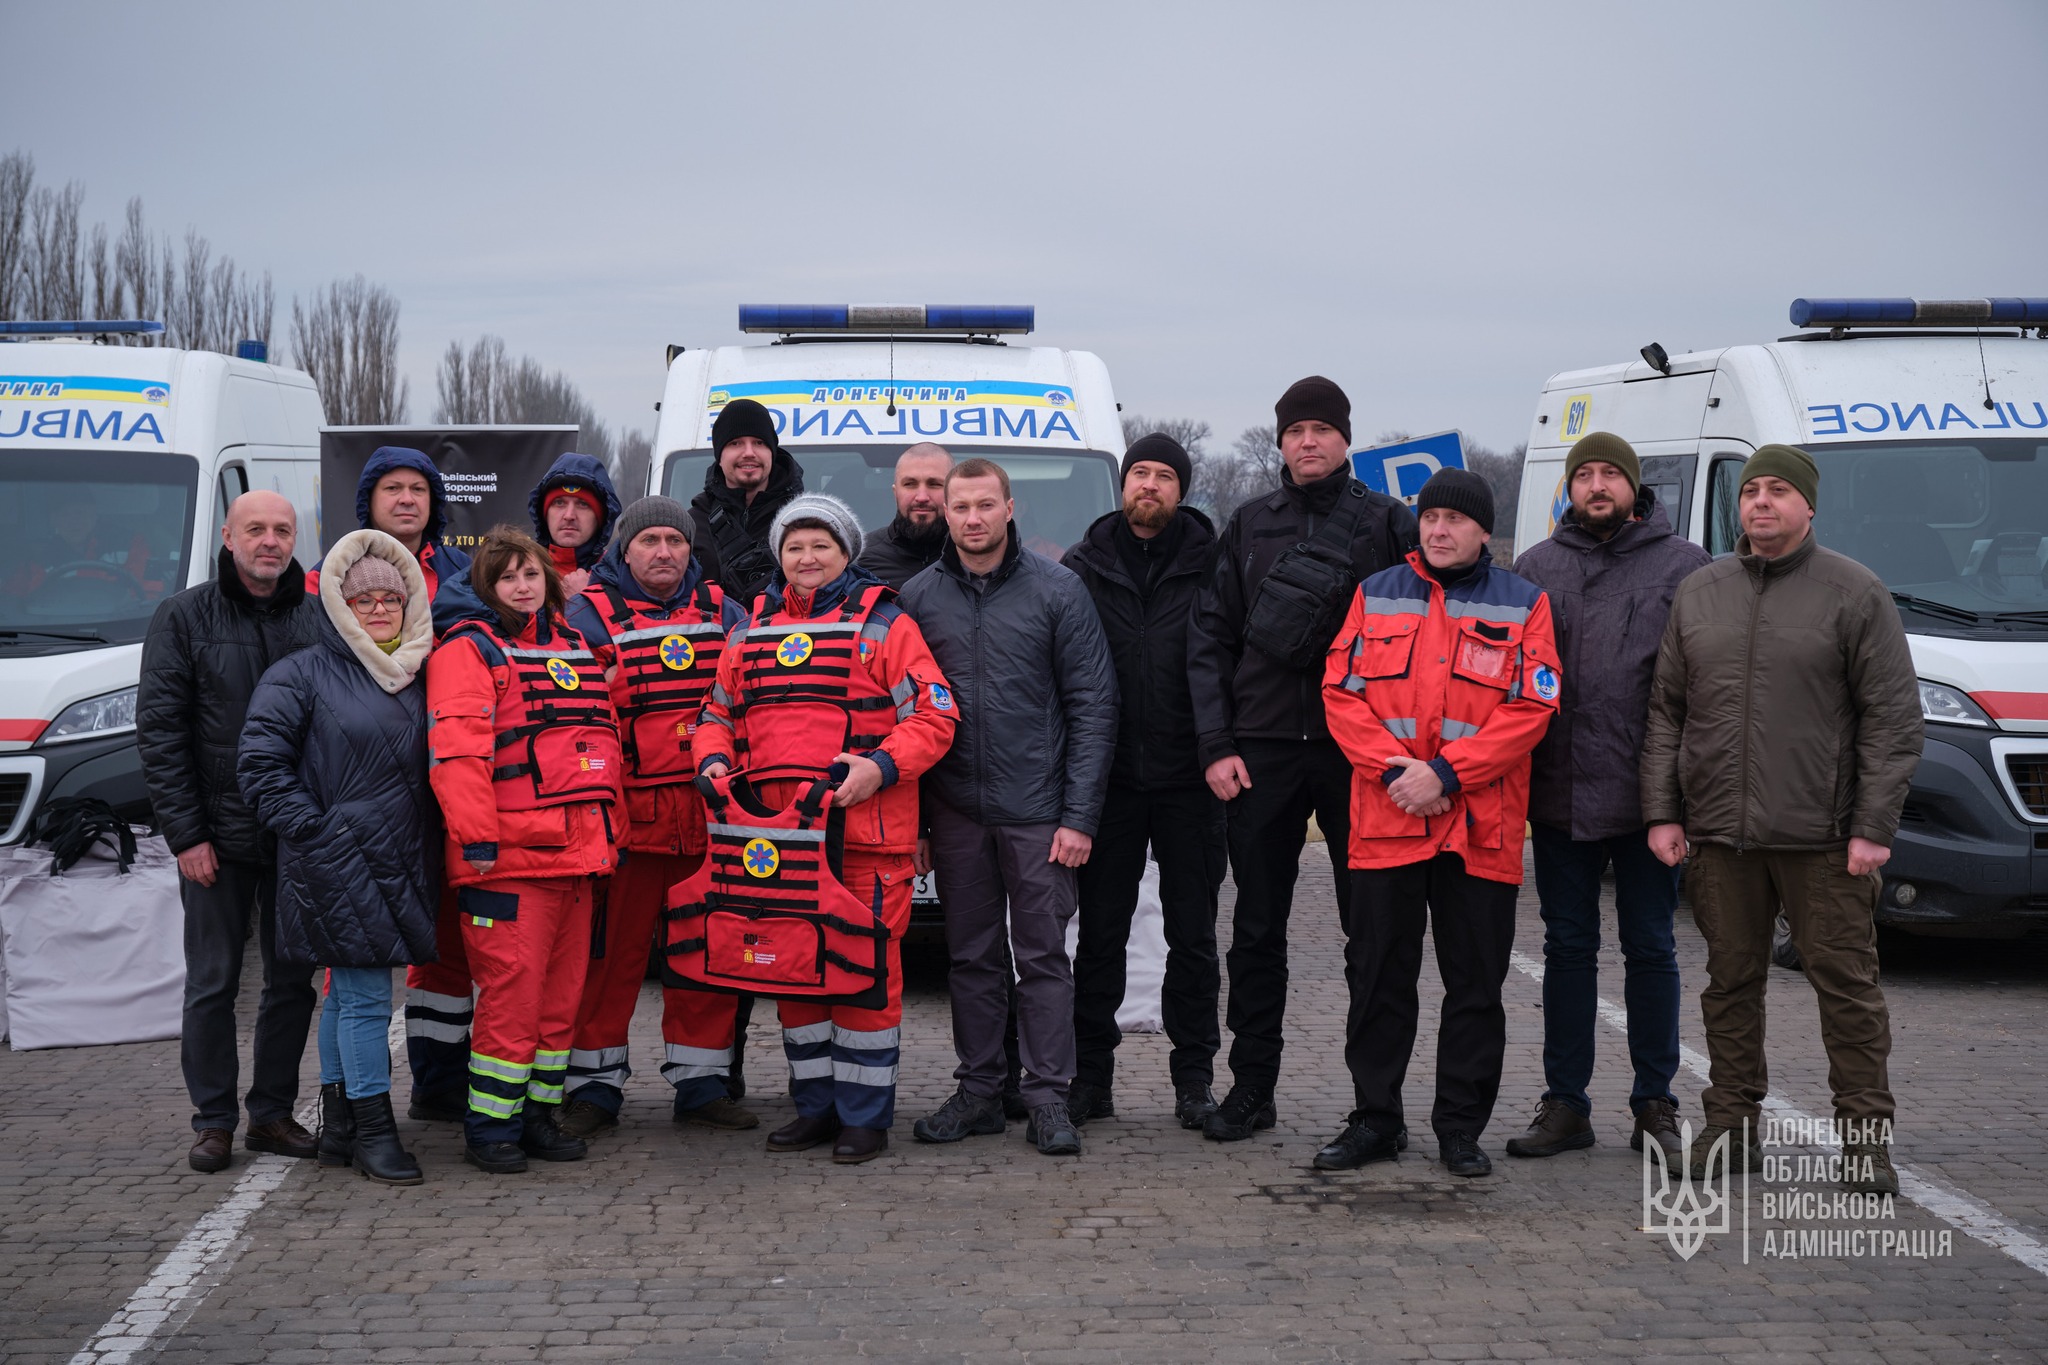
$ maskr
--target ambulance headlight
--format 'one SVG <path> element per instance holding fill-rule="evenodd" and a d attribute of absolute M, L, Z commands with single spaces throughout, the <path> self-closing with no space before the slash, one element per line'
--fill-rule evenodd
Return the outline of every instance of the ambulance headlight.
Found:
<path fill-rule="evenodd" d="M 1917 682 L 1924 721 L 1988 728 L 1992 725 L 1991 718 L 1959 688 L 1922 679 Z"/>
<path fill-rule="evenodd" d="M 59 714 L 42 735 L 41 743 L 56 743 L 110 735 L 135 729 L 138 688 L 129 688 L 74 703 Z"/>

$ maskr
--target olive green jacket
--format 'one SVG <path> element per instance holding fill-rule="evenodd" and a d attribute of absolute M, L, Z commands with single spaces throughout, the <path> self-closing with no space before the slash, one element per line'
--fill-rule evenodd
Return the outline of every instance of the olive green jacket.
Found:
<path fill-rule="evenodd" d="M 1641 770 L 1643 814 L 1647 824 L 1682 823 L 1690 840 L 1769 850 L 1839 849 L 1853 836 L 1890 846 L 1925 737 L 1915 672 L 1898 611 L 1880 579 L 1860 563 L 1818 545 L 1811 532 L 1798 548 L 1773 561 L 1752 554 L 1745 536 L 1734 554 L 1691 573 L 1677 589 L 1655 667 Z"/>

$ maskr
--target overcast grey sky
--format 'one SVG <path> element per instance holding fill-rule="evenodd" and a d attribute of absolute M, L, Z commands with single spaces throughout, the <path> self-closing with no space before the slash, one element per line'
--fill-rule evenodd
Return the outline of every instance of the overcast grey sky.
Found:
<path fill-rule="evenodd" d="M 2048 294 L 2048 118 L 2040 101 L 2048 9 L 2043 3 L 1659 5 L 599 4 L 63 5 L 0 2 L 0 148 L 32 152 L 42 182 L 84 181 L 87 219 L 112 219 L 139 193 L 155 228 L 197 227 L 242 264 L 274 273 L 284 337 L 291 296 L 358 270 L 399 297 L 414 419 L 432 415 L 434 364 L 448 341 L 489 332 L 577 380 L 610 423 L 651 429 L 665 343 L 734 344 L 738 302 L 1026 302 L 1038 305 L 1038 343 L 1098 351 L 1127 410 L 1210 420 L 1225 444 L 1301 374 L 1327 373 L 1351 393 L 1356 434 L 1454 427 L 1494 447 L 1525 440 L 1538 387 L 1552 371 L 1630 358 L 1651 339 L 1676 351 L 1780 336 L 1794 296 Z"/>

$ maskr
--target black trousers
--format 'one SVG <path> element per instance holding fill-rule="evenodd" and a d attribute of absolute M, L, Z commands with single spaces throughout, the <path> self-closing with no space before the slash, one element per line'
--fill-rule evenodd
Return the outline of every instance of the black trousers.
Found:
<path fill-rule="evenodd" d="M 181 877 L 186 967 L 181 1046 L 182 1069 L 194 1110 L 193 1129 L 236 1129 L 241 1107 L 237 1100 L 239 1061 L 235 1010 L 251 917 L 255 916 L 264 983 L 253 1027 L 253 1077 L 245 1102 L 252 1127 L 291 1115 L 297 1097 L 300 1066 L 317 1000 L 312 967 L 280 967 L 275 960 L 275 867 L 220 860 L 215 884 L 208 888 Z"/>
<path fill-rule="evenodd" d="M 1122 1038 L 1115 1016 L 1125 996 L 1127 948 L 1149 847 L 1160 866 L 1160 892 L 1168 953 L 1162 997 L 1163 1024 L 1172 1046 L 1168 1067 L 1173 1085 L 1210 1084 L 1220 1040 L 1217 1015 L 1220 986 L 1215 927 L 1225 862 L 1223 806 L 1204 785 L 1148 791 L 1111 785 L 1089 859 L 1079 872 L 1079 938 L 1074 964 L 1077 1079 L 1107 1088 L 1113 1082 L 1115 1050 Z"/>
<path fill-rule="evenodd" d="M 1455 854 L 1440 854 L 1427 861 L 1394 868 L 1351 871 L 1351 902 L 1346 915 L 1346 975 L 1350 999 L 1345 1060 L 1355 1083 L 1356 1108 L 1350 1117 L 1389 1135 L 1404 1126 L 1402 1090 L 1418 1027 L 1418 985 L 1426 920 L 1432 931 L 1444 991 L 1439 1026 L 1433 1129 L 1439 1136 L 1458 1131 L 1477 1139 L 1490 1121 L 1502 1073 L 1506 1034 L 1502 989 L 1513 945 L 1516 886 L 1473 877 Z"/>
<path fill-rule="evenodd" d="M 1287 923 L 1310 814 L 1314 814 L 1330 850 L 1340 917 L 1352 899 L 1344 852 L 1348 845 L 1351 766 L 1332 739 L 1304 741 L 1245 740 L 1239 750 L 1253 784 L 1227 804 L 1228 852 L 1237 892 L 1231 945 L 1225 958 L 1230 984 L 1226 1019 L 1233 1036 L 1229 1062 L 1236 1083 L 1270 1088 L 1277 1083 L 1283 1046 L 1283 1022 L 1288 981 Z"/>

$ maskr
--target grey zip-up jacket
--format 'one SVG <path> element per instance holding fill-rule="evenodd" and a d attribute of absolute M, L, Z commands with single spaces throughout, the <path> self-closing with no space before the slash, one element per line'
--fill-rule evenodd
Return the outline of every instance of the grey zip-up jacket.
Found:
<path fill-rule="evenodd" d="M 1735 553 L 1685 578 L 1675 597 L 1655 668 L 1641 774 L 1644 823 L 1682 823 L 1690 840 L 1766 850 L 1840 850 L 1851 836 L 1890 846 L 1925 737 L 1915 672 L 1898 611 L 1879 577 L 1857 562 L 1819 545 L 1810 533 L 1804 544 L 1774 561 L 1753 555 L 1745 535 Z"/>
<path fill-rule="evenodd" d="M 1057 824 L 1092 837 L 1097 829 L 1114 753 L 1118 719 L 1118 692 L 1111 652 L 1092 601 L 1080 578 L 1056 562 L 1019 547 L 1013 524 L 1003 560 L 985 580 L 973 581 L 949 542 L 939 561 L 910 579 L 898 602 L 916 621 L 956 696 L 960 714 L 953 746 L 925 778 L 923 791 L 983 825 Z"/>
<path fill-rule="evenodd" d="M 1574 841 L 1598 841 L 1643 829 L 1639 773 L 1654 668 L 1674 594 L 1685 577 L 1712 561 L 1707 551 L 1674 532 L 1650 488 L 1643 488 L 1631 520 L 1604 541 L 1582 528 L 1568 509 L 1552 536 L 1533 545 L 1516 560 L 1513 571 L 1547 591 L 1564 680 L 1559 710 L 1532 756 L 1529 820 L 1567 832 Z"/>

